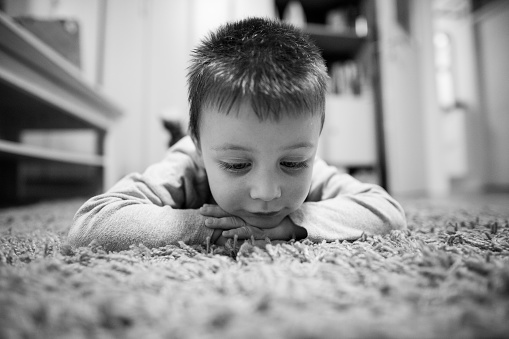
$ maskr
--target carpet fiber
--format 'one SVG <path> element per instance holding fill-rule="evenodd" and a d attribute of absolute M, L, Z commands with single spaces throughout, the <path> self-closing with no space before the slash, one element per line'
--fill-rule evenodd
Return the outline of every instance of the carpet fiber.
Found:
<path fill-rule="evenodd" d="M 230 244 L 224 247 L 190 247 L 184 244 L 149 250 L 141 244 L 123 252 L 107 253 L 95 244 L 74 251 L 65 243 L 71 218 L 83 200 L 58 201 L 0 210 L 0 338 L 333 338 L 509 338 L 509 201 L 506 196 L 487 199 L 437 201 L 419 200 L 402 201 L 407 213 L 409 231 L 396 231 L 386 236 L 364 237 L 358 241 L 314 244 L 307 241 L 258 247 L 245 243 L 235 248 Z"/>

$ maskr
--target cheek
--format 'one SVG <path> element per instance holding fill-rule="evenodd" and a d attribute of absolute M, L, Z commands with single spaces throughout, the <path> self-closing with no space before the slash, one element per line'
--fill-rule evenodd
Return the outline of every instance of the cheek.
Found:
<path fill-rule="evenodd" d="M 307 197 L 309 193 L 311 182 L 312 172 L 312 168 L 308 168 L 305 172 L 300 175 L 288 178 L 285 182 L 283 189 L 284 198 L 284 202 L 286 206 L 292 210 L 295 210 L 300 207 Z"/>
<path fill-rule="evenodd" d="M 207 170 L 210 189 L 216 203 L 225 211 L 230 212 L 234 206 L 236 201 L 239 201 L 239 193 L 236 185 L 233 180 L 223 173 L 223 171 L 219 169 Z"/>
<path fill-rule="evenodd" d="M 309 192 L 311 180 L 311 173 L 295 178 L 286 184 L 284 189 L 285 193 L 286 200 L 292 202 L 292 205 L 300 206 L 300 205 L 306 198 Z"/>

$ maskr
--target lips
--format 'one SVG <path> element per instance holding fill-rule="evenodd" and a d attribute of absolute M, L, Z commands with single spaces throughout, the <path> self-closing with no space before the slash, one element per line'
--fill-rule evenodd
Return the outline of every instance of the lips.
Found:
<path fill-rule="evenodd" d="M 255 216 L 262 217 L 269 217 L 277 215 L 280 211 L 274 211 L 272 212 L 251 212 L 249 213 Z"/>

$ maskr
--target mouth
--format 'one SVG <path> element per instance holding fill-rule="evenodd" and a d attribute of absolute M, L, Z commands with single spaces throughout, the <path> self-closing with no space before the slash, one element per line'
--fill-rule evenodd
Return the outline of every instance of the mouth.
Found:
<path fill-rule="evenodd" d="M 272 212 L 250 212 L 250 214 L 251 214 L 258 217 L 269 217 L 274 216 L 280 213 L 280 211 L 274 211 Z"/>

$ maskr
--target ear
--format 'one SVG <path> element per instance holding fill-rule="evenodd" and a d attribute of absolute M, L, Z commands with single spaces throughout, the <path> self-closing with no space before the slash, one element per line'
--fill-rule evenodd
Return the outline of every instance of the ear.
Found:
<path fill-rule="evenodd" d="M 200 152 L 200 157 L 201 155 L 201 150 L 200 143 L 196 138 L 195 136 L 191 135 L 191 139 L 193 142 L 195 148 L 196 146 L 196 150 L 199 154 Z"/>
<path fill-rule="evenodd" d="M 191 136 L 191 138 L 195 146 L 197 155 L 201 158 L 202 158 L 202 152 L 200 144 L 198 140 L 193 136 Z"/>

